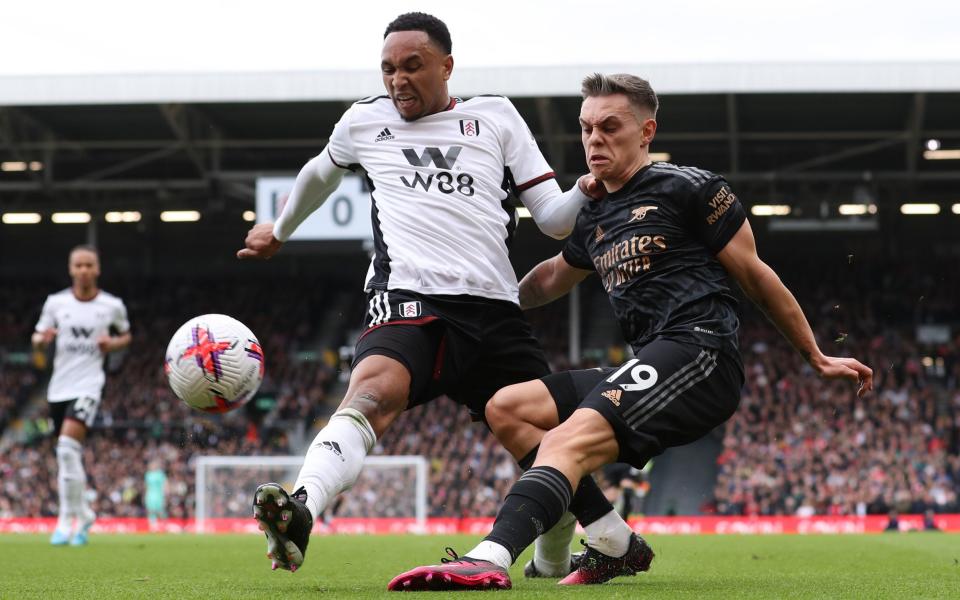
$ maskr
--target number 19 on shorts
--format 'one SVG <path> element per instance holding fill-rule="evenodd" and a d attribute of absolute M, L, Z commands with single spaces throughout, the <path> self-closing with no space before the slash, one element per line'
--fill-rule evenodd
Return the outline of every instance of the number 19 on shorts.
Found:
<path fill-rule="evenodd" d="M 640 359 L 631 359 L 623 365 L 606 380 L 609 383 L 616 383 L 622 376 L 625 380 L 628 376 L 633 381 L 630 383 L 619 383 L 618 385 L 625 391 L 642 391 L 651 388 L 657 383 L 658 377 L 658 373 L 655 368 L 650 365 L 644 364 L 638 364 Z"/>

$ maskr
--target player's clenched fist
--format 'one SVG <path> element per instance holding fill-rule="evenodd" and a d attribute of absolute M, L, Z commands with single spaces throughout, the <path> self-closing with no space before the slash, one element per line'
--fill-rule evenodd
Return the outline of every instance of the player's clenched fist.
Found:
<path fill-rule="evenodd" d="M 589 197 L 593 200 L 602 200 L 606 195 L 606 190 L 601 182 L 592 175 L 590 173 L 579 178 L 577 183 L 581 192 Z"/>
<path fill-rule="evenodd" d="M 237 252 L 237 257 L 240 259 L 254 258 L 259 259 L 269 259 L 279 250 L 283 243 L 275 238 L 273 234 L 273 222 L 265 222 L 253 226 L 248 233 L 245 240 L 245 247 Z"/>
<path fill-rule="evenodd" d="M 57 328 L 48 328 L 42 331 L 35 332 L 32 337 L 33 346 L 40 349 L 46 349 L 54 340 L 57 334 Z"/>
<path fill-rule="evenodd" d="M 111 336 L 107 335 L 102 335 L 97 340 L 98 347 L 101 352 L 105 354 L 114 351 L 115 345 Z"/>

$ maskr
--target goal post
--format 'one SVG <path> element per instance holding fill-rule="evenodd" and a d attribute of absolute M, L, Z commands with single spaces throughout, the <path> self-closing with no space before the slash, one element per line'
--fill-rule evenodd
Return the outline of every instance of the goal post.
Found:
<path fill-rule="evenodd" d="M 293 484 L 304 460 L 304 456 L 200 456 L 195 458 L 195 524 L 197 533 L 206 533 L 208 519 L 230 517 L 250 517 L 252 494 L 257 484 L 272 481 L 282 484 L 289 489 Z M 343 494 L 343 501 L 332 505 L 327 510 L 336 509 L 332 516 L 335 520 L 338 515 L 373 517 L 414 517 L 417 531 L 426 531 L 428 460 L 419 454 L 394 456 L 367 456 L 360 477 L 354 487 Z"/>

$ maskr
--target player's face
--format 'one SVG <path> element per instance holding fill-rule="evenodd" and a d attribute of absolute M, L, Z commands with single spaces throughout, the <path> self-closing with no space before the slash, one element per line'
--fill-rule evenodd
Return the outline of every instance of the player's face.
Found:
<path fill-rule="evenodd" d="M 424 31 L 403 31 L 390 33 L 385 39 L 381 59 L 381 70 L 384 86 L 398 111 L 405 120 L 412 120 L 444 110 L 449 103 L 447 84 L 453 65 L 453 58 L 433 43 Z"/>
<path fill-rule="evenodd" d="M 99 261 L 96 254 L 87 250 L 77 250 L 71 253 L 69 261 L 69 273 L 75 284 L 83 288 L 91 288 L 95 286 L 100 273 Z"/>
<path fill-rule="evenodd" d="M 583 144 L 587 164 L 591 174 L 603 183 L 608 191 L 616 191 L 648 162 L 647 148 L 656 130 L 656 122 L 651 118 L 646 118 L 641 121 L 626 96 L 619 94 L 606 96 L 586 97 L 582 103 L 580 117 Z"/>

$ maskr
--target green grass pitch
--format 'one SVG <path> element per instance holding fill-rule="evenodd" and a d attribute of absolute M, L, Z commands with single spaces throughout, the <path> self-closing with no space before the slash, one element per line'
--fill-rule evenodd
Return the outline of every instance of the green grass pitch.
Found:
<path fill-rule="evenodd" d="M 384 598 L 386 583 L 398 573 L 418 565 L 438 563 L 447 544 L 464 553 L 478 538 L 471 536 L 359 536 L 313 537 L 304 567 L 298 573 L 270 572 L 262 539 L 255 536 L 133 535 L 93 535 L 89 547 L 49 547 L 47 536 L 0 535 L 0 595 L 1 599 L 52 598 L 293 598 Z M 531 550 L 512 569 L 514 589 L 497 595 L 512 598 L 884 598 L 960 598 L 960 535 L 933 533 L 848 536 L 658 536 L 648 539 L 657 553 L 650 574 L 616 579 L 602 586 L 561 588 L 552 580 L 524 580 L 521 569 Z M 420 593 L 435 598 L 450 596 L 443 593 Z"/>

